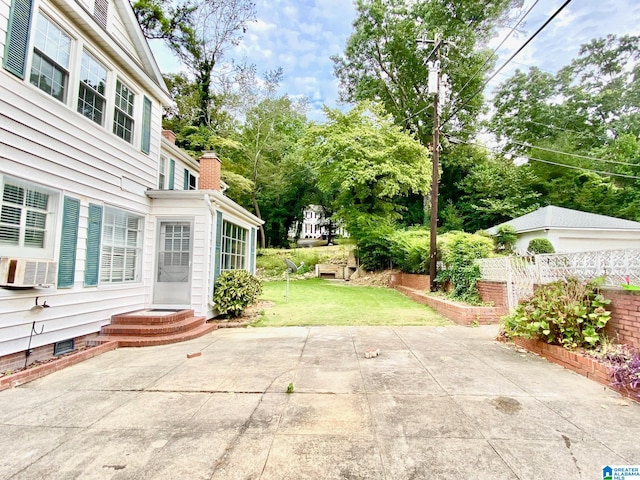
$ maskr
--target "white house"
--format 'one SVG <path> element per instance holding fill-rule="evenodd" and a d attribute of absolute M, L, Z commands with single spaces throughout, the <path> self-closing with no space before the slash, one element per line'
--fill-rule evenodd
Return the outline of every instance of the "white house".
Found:
<path fill-rule="evenodd" d="M 553 206 L 546 206 L 535 211 L 493 227 L 486 231 L 494 236 L 501 225 L 510 225 L 515 228 L 518 238 L 515 247 L 517 252 L 526 253 L 530 241 L 535 238 L 544 238 L 549 240 L 557 253 L 634 248 L 640 248 L 640 222 L 636 222 L 613 217 Z"/>
<path fill-rule="evenodd" d="M 255 271 L 256 228 L 262 221 L 223 195 L 219 160 L 213 153 L 207 154 L 198 163 L 175 146 L 171 132 L 161 133 L 162 108 L 172 102 L 159 70 L 127 0 L 0 0 L 0 192 L 0 370 L 15 356 L 24 355 L 34 323 L 39 334 L 31 338 L 31 348 L 43 352 L 59 352 L 77 348 L 111 322 L 114 315 L 146 309 L 191 309 L 195 315 L 210 319 L 217 313 L 210 301 L 216 276 L 224 269 L 242 268 Z"/>
<path fill-rule="evenodd" d="M 329 221 L 324 215 L 322 207 L 318 205 L 308 205 L 303 211 L 303 217 L 301 222 L 295 222 L 289 229 L 288 236 L 294 239 L 299 230 L 300 239 L 326 239 L 329 235 L 329 230 L 330 226 Z M 348 237 L 349 235 L 340 221 L 338 222 L 333 232 L 333 236 L 337 236 Z"/>

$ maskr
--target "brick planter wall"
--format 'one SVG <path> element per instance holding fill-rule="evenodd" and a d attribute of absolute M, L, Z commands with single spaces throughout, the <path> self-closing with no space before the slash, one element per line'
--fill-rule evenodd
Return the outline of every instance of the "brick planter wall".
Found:
<path fill-rule="evenodd" d="M 397 272 L 390 275 L 389 280 L 389 287 L 404 286 L 415 290 L 430 291 L 430 275 L 412 274 L 400 272 Z"/>
<path fill-rule="evenodd" d="M 499 309 L 495 307 L 472 306 L 459 303 L 435 296 L 401 285 L 395 288 L 419 303 L 427 305 L 435 310 L 440 314 L 460 325 L 469 325 L 475 322 L 479 324 L 491 324 L 500 323 L 503 312 Z"/>
<path fill-rule="evenodd" d="M 633 395 L 635 393 L 618 387 L 614 387 L 610 385 L 611 378 L 609 374 L 609 368 L 605 365 L 589 357 L 581 355 L 579 352 L 573 352 L 556 345 L 551 345 L 541 341 L 533 339 L 527 339 L 516 337 L 514 340 L 515 344 L 531 352 L 539 355 L 550 361 L 591 379 L 616 391 L 623 395 L 638 401 L 638 397 Z"/>
<path fill-rule="evenodd" d="M 502 310 L 506 316 L 508 312 L 508 300 L 506 282 L 491 281 L 485 280 L 481 280 L 477 282 L 477 290 L 482 301 L 488 303 L 493 303 L 494 306 Z"/>
<path fill-rule="evenodd" d="M 607 307 L 611 312 L 611 317 L 605 329 L 607 336 L 617 343 L 626 344 L 640 349 L 640 291 L 628 291 L 615 288 L 602 288 L 602 294 L 612 302 Z"/>

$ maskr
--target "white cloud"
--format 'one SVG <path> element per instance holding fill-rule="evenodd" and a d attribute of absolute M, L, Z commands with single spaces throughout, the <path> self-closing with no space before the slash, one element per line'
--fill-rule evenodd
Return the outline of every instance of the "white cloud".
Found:
<path fill-rule="evenodd" d="M 314 99 L 309 117 L 318 120 L 323 118 L 321 107 L 324 102 L 333 109 L 338 103 L 338 82 L 333 76 L 333 64 L 329 56 L 342 53 L 348 37 L 351 33 L 356 11 L 352 1 L 345 0 L 257 0 L 258 20 L 250 24 L 247 33 L 239 45 L 225 54 L 227 60 L 244 58 L 255 65 L 259 73 L 281 67 L 285 71 L 280 93 L 295 97 L 304 95 Z M 594 38 L 609 34 L 640 34 L 640 3 L 636 0 L 581 0 L 569 4 L 491 83 L 489 88 L 494 88 L 518 69 L 525 70 L 532 66 L 554 73 L 576 56 L 580 45 Z M 564 0 L 540 0 L 517 33 L 511 36 L 499 50 L 496 66 L 502 65 L 562 4 Z M 158 46 L 157 42 L 152 46 L 162 72 L 174 72 L 182 70 L 179 64 L 166 48 Z M 510 29 L 500 29 L 497 36 L 490 41 L 488 47 L 494 49 Z M 534 1 L 528 0 L 525 9 Z"/>

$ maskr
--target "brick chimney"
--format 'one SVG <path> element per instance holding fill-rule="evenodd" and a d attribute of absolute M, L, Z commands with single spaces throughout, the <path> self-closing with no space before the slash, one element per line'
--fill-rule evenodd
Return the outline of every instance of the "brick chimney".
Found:
<path fill-rule="evenodd" d="M 173 131 L 169 130 L 162 130 L 161 135 L 165 138 L 172 144 L 175 144 L 176 135 Z"/>
<path fill-rule="evenodd" d="M 212 151 L 208 151 L 203 153 L 199 160 L 200 166 L 199 188 L 202 190 L 214 190 L 221 191 L 221 162 L 217 155 L 217 153 Z"/>

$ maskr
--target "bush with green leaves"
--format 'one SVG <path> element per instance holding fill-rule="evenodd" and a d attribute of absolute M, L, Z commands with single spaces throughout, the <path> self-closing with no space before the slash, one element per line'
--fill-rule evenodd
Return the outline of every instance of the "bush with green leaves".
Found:
<path fill-rule="evenodd" d="M 358 240 L 356 254 L 362 267 L 371 271 L 384 270 L 392 267 L 393 264 L 392 259 L 393 255 L 391 245 L 389 239 L 393 233 L 393 228 L 386 226 L 371 230 L 368 235 L 361 236 Z"/>
<path fill-rule="evenodd" d="M 501 253 L 509 254 L 513 253 L 514 247 L 516 243 L 517 239 L 517 235 L 516 230 L 512 225 L 502 225 L 497 228 L 497 232 L 494 236 L 495 248 L 496 252 Z"/>
<path fill-rule="evenodd" d="M 229 270 L 221 273 L 215 283 L 213 299 L 218 312 L 231 318 L 239 317 L 247 306 L 254 303 L 262 292 L 262 282 L 253 275 L 245 270 Z"/>
<path fill-rule="evenodd" d="M 573 277 L 537 287 L 532 297 L 518 305 L 514 312 L 505 318 L 504 327 L 505 334 L 510 337 L 517 336 L 528 338 L 534 338 L 570 349 L 581 347 L 592 348 L 601 343 L 601 334 L 610 317 L 610 312 L 603 307 L 611 302 L 600 293 L 596 282 L 584 283 Z"/>
<path fill-rule="evenodd" d="M 423 274 L 428 273 L 429 267 L 430 237 L 429 229 L 422 227 L 412 227 L 405 229 L 397 230 L 392 234 L 388 238 L 390 246 L 392 264 L 403 272 L 417 274 Z"/>
<path fill-rule="evenodd" d="M 438 274 L 438 282 L 448 281 L 452 283 L 453 289 L 450 297 L 472 303 L 480 303 L 476 285 L 481 276 L 480 269 L 476 262 L 477 259 L 489 257 L 494 249 L 492 240 L 482 235 L 459 232 L 448 232 L 440 237 L 438 244 L 439 257 L 445 265 L 445 269 Z"/>
<path fill-rule="evenodd" d="M 556 253 L 552 243 L 548 239 L 544 238 L 533 238 L 529 243 L 527 250 L 534 254 L 551 254 Z"/>

